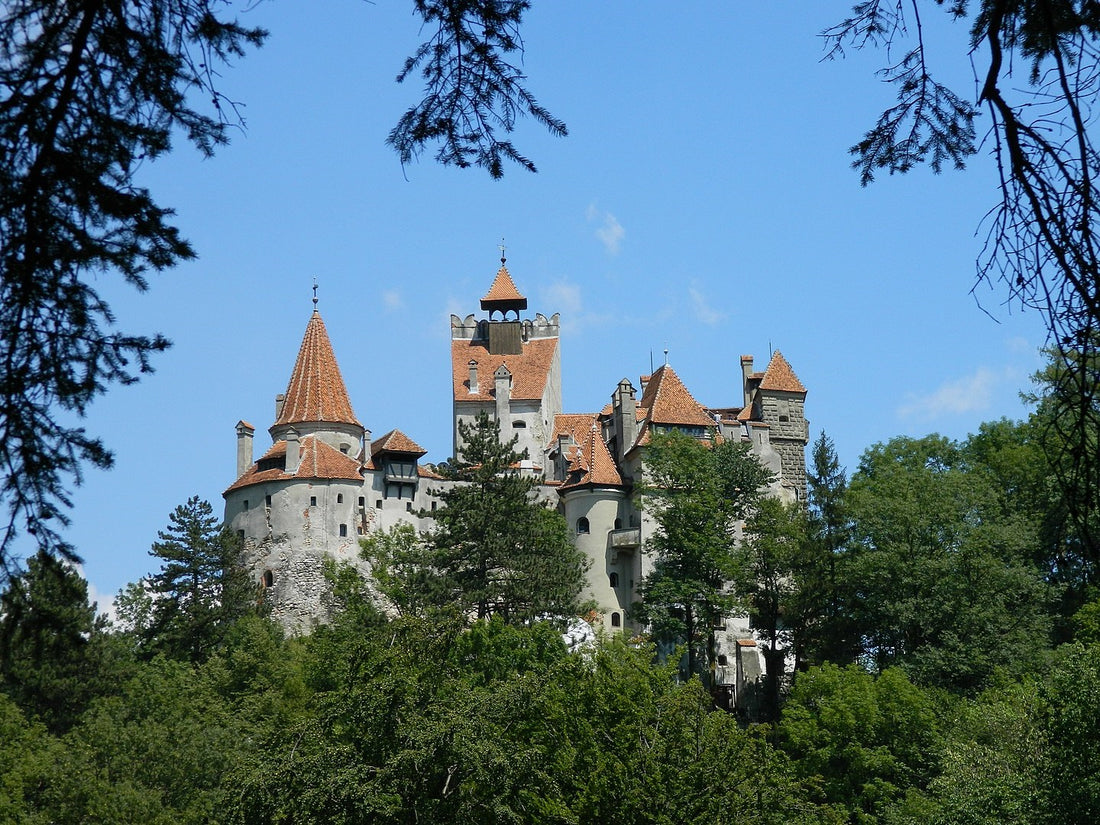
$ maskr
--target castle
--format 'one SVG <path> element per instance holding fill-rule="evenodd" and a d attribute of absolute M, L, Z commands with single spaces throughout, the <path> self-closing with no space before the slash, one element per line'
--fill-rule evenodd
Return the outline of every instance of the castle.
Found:
<path fill-rule="evenodd" d="M 584 597 L 599 605 L 597 621 L 609 632 L 634 631 L 627 612 L 652 564 L 645 547 L 654 525 L 633 491 L 651 435 L 674 428 L 702 439 L 714 434 L 749 444 L 752 451 L 776 476 L 771 494 L 790 501 L 805 499 L 806 390 L 780 352 L 774 352 L 764 372 L 755 371 L 752 355 L 739 359 L 743 394 L 727 407 L 701 406 L 667 363 L 634 385 L 624 377 L 599 412 L 563 413 L 559 315 L 520 318 L 527 305 L 501 258 L 501 266 L 480 305 L 487 318 L 451 316 L 451 344 L 454 456 L 460 456 L 459 425 L 485 411 L 499 423 L 502 440 L 517 436 L 517 451 L 528 454 L 520 469 L 538 479 L 540 496 L 563 512 L 579 547 L 591 562 Z M 330 596 L 322 565 L 326 557 L 364 569 L 358 539 L 368 532 L 406 523 L 427 531 L 438 503 L 435 493 L 449 484 L 421 461 L 426 451 L 397 429 L 375 439 L 356 417 L 315 298 L 314 307 L 285 393 L 276 396 L 270 448 L 253 460 L 254 426 L 242 420 L 237 425 L 237 479 L 224 493 L 226 523 L 243 538 L 247 561 L 266 594 L 275 618 L 291 631 L 302 632 L 328 615 Z M 730 683 L 759 672 L 758 662 L 746 653 L 755 645 L 746 619 L 731 618 L 719 639 L 719 665 L 727 662 L 730 672 L 717 677 Z"/>

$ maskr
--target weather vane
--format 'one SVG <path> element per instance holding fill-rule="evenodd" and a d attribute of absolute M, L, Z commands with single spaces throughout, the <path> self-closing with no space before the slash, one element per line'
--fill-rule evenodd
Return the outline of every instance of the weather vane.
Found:
<path fill-rule="evenodd" d="M 502 237 L 499 247 L 501 253 L 501 257 L 500 259 L 502 266 L 505 265 L 506 261 L 505 252 L 506 248 L 504 242 L 504 238 Z"/>
<path fill-rule="evenodd" d="M 312 301 L 316 309 L 318 302 L 318 298 L 317 293 L 318 287 L 317 278 L 315 275 L 313 278 L 313 284 L 312 288 L 313 292 L 313 297 Z"/>

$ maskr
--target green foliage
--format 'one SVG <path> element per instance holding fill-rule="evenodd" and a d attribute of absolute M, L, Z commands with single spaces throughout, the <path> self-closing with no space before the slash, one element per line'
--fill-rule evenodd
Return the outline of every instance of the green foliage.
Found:
<path fill-rule="evenodd" d="M 220 2 L 200 0 L 183 4 L 97 3 L 74 6 L 68 2 L 19 0 L 4 4 L 0 17 L 0 243 L 0 359 L 5 365 L 0 387 L 0 440 L 4 469 L 0 490 L 8 521 L 0 530 L 0 562 L 6 562 L 11 541 L 21 529 L 35 537 L 41 547 L 73 559 L 76 554 L 58 532 L 67 521 L 71 481 L 80 482 L 82 463 L 109 468 L 113 459 L 102 443 L 69 421 L 84 415 L 92 401 L 114 383 L 129 384 L 151 369 L 150 357 L 169 346 L 165 338 L 118 333 L 112 311 L 91 283 L 97 272 L 116 272 L 131 286 L 144 291 L 147 271 L 167 268 L 195 254 L 148 191 L 133 182 L 139 164 L 167 152 L 174 130 L 207 154 L 226 138 L 228 107 L 213 85 L 219 65 L 262 41 L 265 33 L 224 18 Z M 204 114 L 192 105 L 196 99 L 214 100 L 212 113 Z"/>
<path fill-rule="evenodd" d="M 30 716 L 39 719 L 55 734 L 67 730 L 97 692 L 110 690 L 110 642 L 104 635 L 105 622 L 96 618 L 96 607 L 88 601 L 87 583 L 72 567 L 41 551 L 30 559 L 25 573 L 10 580 L 8 589 L 0 596 L 0 688 Z"/>
<path fill-rule="evenodd" d="M 797 670 L 808 664 L 821 664 L 826 661 L 841 664 L 854 663 L 859 653 L 859 633 L 852 614 L 845 606 L 854 603 L 854 583 L 848 573 L 851 526 L 846 500 L 848 488 L 846 474 L 839 462 L 833 442 L 823 431 L 813 445 L 811 466 L 807 475 L 808 494 L 805 542 L 801 557 L 793 573 L 798 583 L 788 613 L 788 623 L 792 627 Z"/>
<path fill-rule="evenodd" d="M 162 561 L 161 570 L 149 578 L 149 590 L 152 596 L 147 615 L 140 615 L 145 606 L 139 598 L 134 598 L 135 612 L 148 649 L 197 662 L 207 657 L 220 643 L 225 633 L 235 620 L 253 607 L 255 593 L 244 572 L 240 542 L 228 529 L 220 526 L 209 503 L 196 497 L 176 507 L 170 515 L 167 529 L 158 533 L 159 540 L 153 543 L 150 554 Z"/>
<path fill-rule="evenodd" d="M 576 615 L 586 567 L 584 555 L 574 547 L 563 517 L 535 501 L 535 481 L 514 467 L 524 457 L 513 450 L 517 439 L 501 444 L 498 423 L 481 413 L 472 425 L 458 423 L 463 452 L 453 471 L 459 483 L 437 493 L 443 507 L 426 514 L 435 520 L 435 529 L 424 538 L 403 527 L 368 539 L 364 546 L 381 590 L 400 611 L 420 614 L 429 609 L 447 609 L 479 619 L 498 616 L 511 623 L 526 623 L 545 617 L 565 618 Z"/>
<path fill-rule="evenodd" d="M 657 640 L 686 645 L 688 675 L 713 666 L 713 627 L 741 602 L 728 585 L 737 578 L 741 560 L 736 550 L 735 528 L 760 499 L 764 488 L 771 480 L 771 474 L 749 453 L 745 445 L 728 442 L 711 446 L 675 430 L 653 436 L 645 457 L 645 501 L 652 509 L 657 526 L 648 546 L 654 557 L 654 567 L 640 587 L 641 601 L 633 607 L 636 618 L 650 626 Z"/>
<path fill-rule="evenodd" d="M 969 692 L 980 688 L 998 666 L 1020 670 L 1049 644 L 1051 591 L 1030 561 L 1038 538 L 1035 517 L 1006 506 L 1005 494 L 987 475 L 969 470 L 959 446 L 937 435 L 919 439 L 901 437 L 866 450 L 848 495 L 855 543 L 848 571 L 856 600 L 850 607 L 859 624 L 866 658 L 881 670 L 897 664 L 919 682 Z"/>
<path fill-rule="evenodd" d="M 849 810 L 852 822 L 867 823 L 879 822 L 898 806 L 917 807 L 912 791 L 922 792 L 935 773 L 941 740 L 933 700 L 897 669 L 887 669 L 876 677 L 852 665 L 842 669 L 827 663 L 797 675 L 777 730 L 781 748 L 790 756 L 797 771 L 808 780 L 819 782 L 827 800 Z"/>
<path fill-rule="evenodd" d="M 1066 825 L 1077 822 L 1096 821 L 1100 814 L 1100 646 L 1084 647 L 1073 645 L 1067 647 L 1040 692 L 1045 705 L 1044 727 L 1047 744 L 1047 758 L 1041 763 L 1042 813 L 1038 821 L 1052 825 Z"/>

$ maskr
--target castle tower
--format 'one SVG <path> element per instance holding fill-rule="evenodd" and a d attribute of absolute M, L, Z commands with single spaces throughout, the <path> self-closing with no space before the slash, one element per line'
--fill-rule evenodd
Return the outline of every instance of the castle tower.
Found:
<path fill-rule="evenodd" d="M 255 463 L 251 459 L 251 426 L 244 422 L 237 424 L 239 477 L 224 493 L 226 522 L 244 541 L 246 562 L 260 586 L 266 588 L 274 617 L 290 630 L 303 630 L 328 618 L 329 588 L 322 571 L 325 557 L 359 566 L 358 535 L 366 526 L 363 520 L 363 457 L 369 435 L 354 414 L 324 323 L 315 307 L 307 326 L 286 392 L 276 397 L 275 423 L 270 428 L 273 444 Z"/>
<path fill-rule="evenodd" d="M 561 412 L 561 380 L 558 314 L 548 318 L 537 312 L 534 319 L 521 320 L 520 311 L 527 308 L 527 299 L 518 291 L 502 257 L 500 267 L 489 290 L 481 300 L 481 308 L 488 312 L 488 319 L 476 320 L 472 313 L 463 319 L 451 315 L 453 394 L 454 454 L 460 456 L 459 422 L 471 423 L 481 411 L 498 420 L 503 440 L 518 436 L 516 451 L 527 453 L 526 469 L 542 476 L 541 461 L 545 445 L 551 434 L 555 415 Z"/>
<path fill-rule="evenodd" d="M 775 350 L 764 373 L 752 373 L 753 360 L 751 356 L 742 356 L 741 361 L 745 406 L 739 419 L 766 425 L 768 446 L 779 455 L 781 483 L 787 494 L 803 503 L 806 499 L 806 475 L 805 448 L 809 440 L 809 424 L 805 417 L 805 402 L 807 391 L 781 352 Z"/>
<path fill-rule="evenodd" d="M 604 628 L 610 632 L 622 632 L 627 626 L 626 611 L 636 598 L 636 585 L 640 584 L 640 569 L 635 546 L 629 547 L 620 541 L 623 523 L 629 516 L 629 486 L 622 478 L 594 417 L 587 432 L 580 436 L 578 443 L 565 450 L 569 462 L 566 478 L 558 490 L 565 518 L 573 532 L 575 545 L 591 562 L 582 599 L 591 599 L 597 604 Z"/>

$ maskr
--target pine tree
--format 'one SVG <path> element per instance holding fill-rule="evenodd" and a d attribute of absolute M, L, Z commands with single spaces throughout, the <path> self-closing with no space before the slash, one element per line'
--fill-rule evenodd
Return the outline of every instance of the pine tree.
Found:
<path fill-rule="evenodd" d="M 577 600 L 584 583 L 585 560 L 572 544 L 564 518 L 535 500 L 536 481 L 515 467 L 526 456 L 515 451 L 516 438 L 501 443 L 498 423 L 482 413 L 473 424 L 459 423 L 462 452 L 454 473 L 460 483 L 437 494 L 444 506 L 430 514 L 437 525 L 425 542 L 421 570 L 430 571 L 426 585 L 432 591 L 429 598 L 437 604 L 449 604 L 481 620 L 496 615 L 511 623 L 526 623 L 541 617 L 567 617 L 577 613 Z"/>
<path fill-rule="evenodd" d="M 153 543 L 150 554 L 162 561 L 161 570 L 150 578 L 149 587 L 153 594 L 152 613 L 145 640 L 152 650 L 162 651 L 171 656 L 197 662 L 202 660 L 218 645 L 229 626 L 251 607 L 251 590 L 241 564 L 241 548 L 239 540 L 219 524 L 209 503 L 195 496 L 170 513 L 168 529 L 158 532 L 158 541 Z"/>

